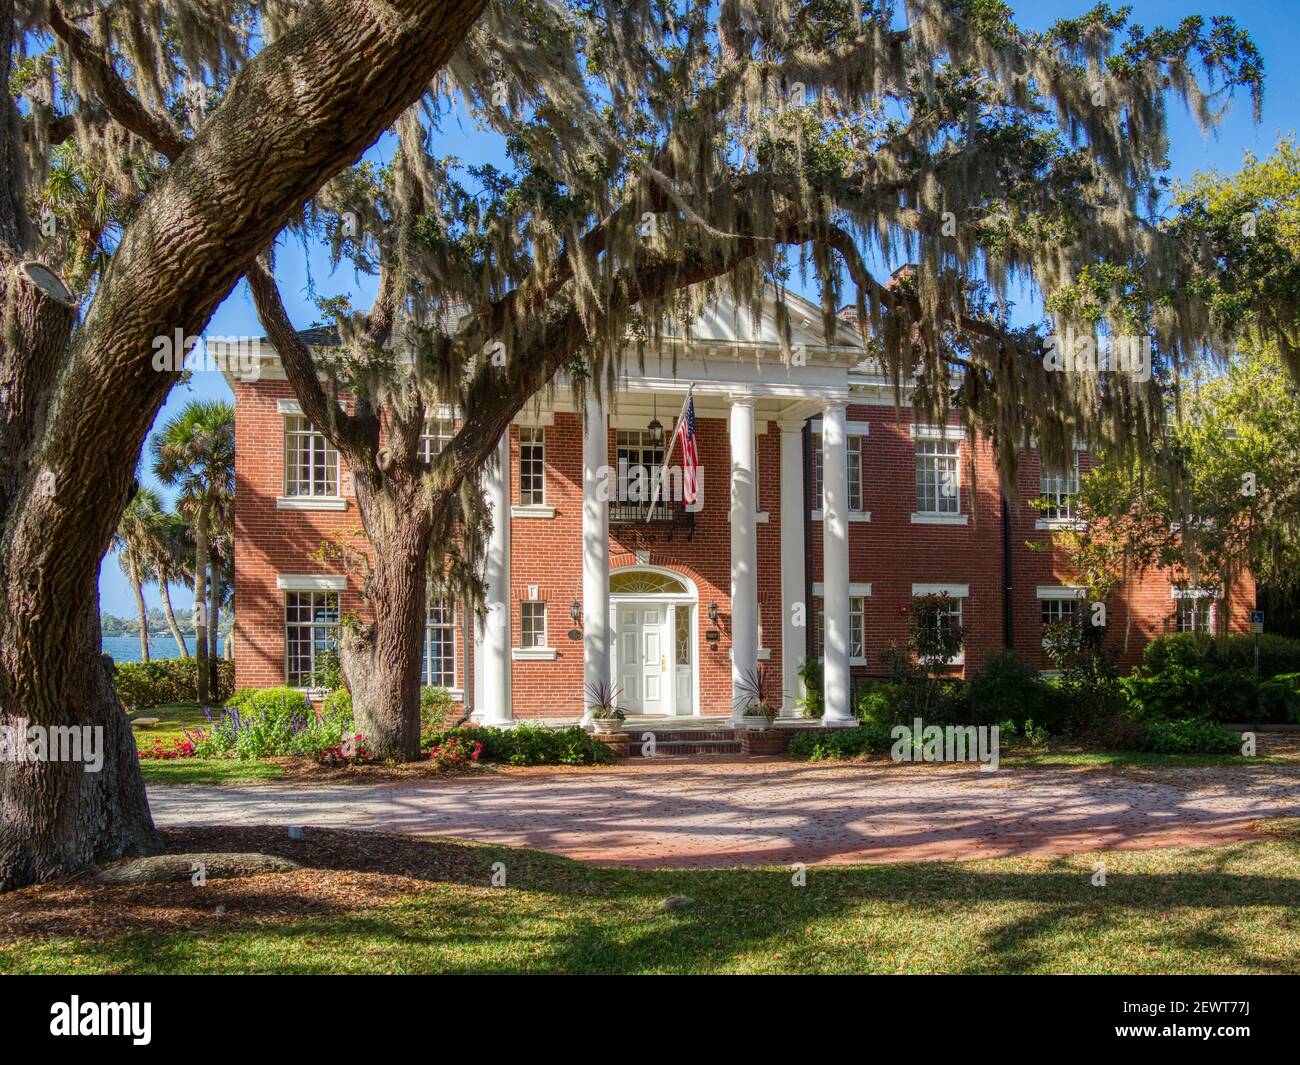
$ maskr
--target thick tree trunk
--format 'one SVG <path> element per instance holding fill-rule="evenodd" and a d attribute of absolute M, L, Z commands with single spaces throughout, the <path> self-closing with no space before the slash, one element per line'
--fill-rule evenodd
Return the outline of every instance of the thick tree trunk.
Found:
<path fill-rule="evenodd" d="M 184 635 L 175 618 L 170 596 L 167 576 L 164 572 L 159 581 L 160 591 L 164 613 L 173 637 L 177 643 L 182 657 L 186 659 L 190 657 Z"/>
<path fill-rule="evenodd" d="M 140 645 L 141 661 L 146 662 L 150 661 L 150 652 L 147 610 L 137 563 L 133 554 L 128 554 L 130 580 L 135 595 L 140 626 Z"/>
<path fill-rule="evenodd" d="M 197 666 L 197 700 L 202 705 L 207 705 L 210 699 L 207 627 L 208 522 L 208 513 L 205 505 L 201 503 L 197 509 L 195 534 L 196 544 L 195 559 L 194 612 Z"/>
<path fill-rule="evenodd" d="M 378 757 L 403 761 L 420 757 L 420 730 L 419 707 L 423 640 L 427 620 L 428 560 L 431 523 L 429 501 L 417 492 L 418 502 L 385 488 L 376 493 L 361 479 L 356 482 L 358 505 L 374 557 L 366 594 L 374 617 L 370 622 L 342 628 L 339 661 L 351 695 L 356 731 L 365 736 L 367 748 Z"/>

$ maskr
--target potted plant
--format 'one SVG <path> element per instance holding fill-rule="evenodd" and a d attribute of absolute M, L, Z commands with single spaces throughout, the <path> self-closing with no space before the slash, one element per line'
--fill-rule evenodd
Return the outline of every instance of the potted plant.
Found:
<path fill-rule="evenodd" d="M 593 685 L 588 685 L 587 691 L 588 703 L 587 708 L 592 720 L 594 731 L 598 734 L 612 734 L 621 731 L 626 712 L 617 703 L 619 688 L 606 682 L 601 682 Z"/>
<path fill-rule="evenodd" d="M 736 707 L 739 712 L 744 728 L 751 731 L 764 731 L 770 728 L 777 714 L 770 671 L 764 663 L 755 670 L 745 672 L 740 679 Z"/>

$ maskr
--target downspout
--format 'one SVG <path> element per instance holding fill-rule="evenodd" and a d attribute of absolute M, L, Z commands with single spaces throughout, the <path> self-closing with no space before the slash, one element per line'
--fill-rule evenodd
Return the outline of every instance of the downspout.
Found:
<path fill-rule="evenodd" d="M 1014 650 L 1014 633 L 1013 616 L 1014 584 L 1012 550 L 1011 512 L 1009 502 L 1004 488 L 1000 488 L 1004 596 L 1003 605 L 1003 637 L 1005 650 Z"/>
<path fill-rule="evenodd" d="M 803 474 L 802 483 L 804 499 L 803 513 L 804 529 L 805 648 L 805 659 L 813 659 L 815 652 L 815 626 L 817 622 L 813 609 L 812 541 L 813 526 L 811 500 L 815 486 L 813 482 L 815 470 L 812 459 L 812 441 L 811 420 L 805 420 L 802 431 L 803 457 Z"/>

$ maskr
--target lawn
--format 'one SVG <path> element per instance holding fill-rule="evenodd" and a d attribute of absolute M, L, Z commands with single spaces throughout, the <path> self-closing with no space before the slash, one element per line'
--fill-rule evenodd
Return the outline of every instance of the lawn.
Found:
<path fill-rule="evenodd" d="M 133 728 L 139 749 L 151 746 L 155 739 L 162 739 L 165 745 L 169 745 L 173 739 L 180 738 L 184 730 L 206 727 L 208 722 L 201 704 L 194 702 L 180 702 L 144 709 L 128 716 L 133 720 L 140 718 L 158 718 L 158 724 Z"/>
<path fill-rule="evenodd" d="M 144 759 L 140 761 L 141 772 L 146 784 L 185 784 L 200 785 L 262 781 L 280 779 L 284 774 L 284 765 L 275 762 L 255 760 L 185 758 L 181 759 Z"/>
<path fill-rule="evenodd" d="M 313 868 L 238 880 L 145 887 L 51 885 L 6 895 L 0 973 L 480 972 L 699 973 L 1300 973 L 1300 838 L 1293 824 L 1249 843 L 1213 848 L 1122 851 L 1051 858 L 1012 858 L 978 862 L 807 868 L 805 886 L 795 886 L 790 869 L 674 870 L 602 869 L 539 852 L 456 842 L 313 829 L 298 842 L 273 829 L 192 829 L 169 834 L 169 850 L 264 845 Z M 670 895 L 688 895 L 696 905 L 664 912 L 658 904 Z M 505 886 L 490 886 L 494 863 L 503 863 Z M 1105 861 L 1106 886 L 1092 885 L 1100 861 Z"/>

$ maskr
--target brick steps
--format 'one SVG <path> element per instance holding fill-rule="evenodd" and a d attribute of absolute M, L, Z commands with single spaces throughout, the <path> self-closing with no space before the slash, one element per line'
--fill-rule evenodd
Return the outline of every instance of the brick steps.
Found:
<path fill-rule="evenodd" d="M 647 741 L 646 734 L 653 734 L 655 757 L 707 754 L 741 754 L 741 745 L 733 729 L 657 729 L 650 727 L 641 728 L 634 726 L 627 730 L 630 739 L 629 755 L 642 758 Z"/>

